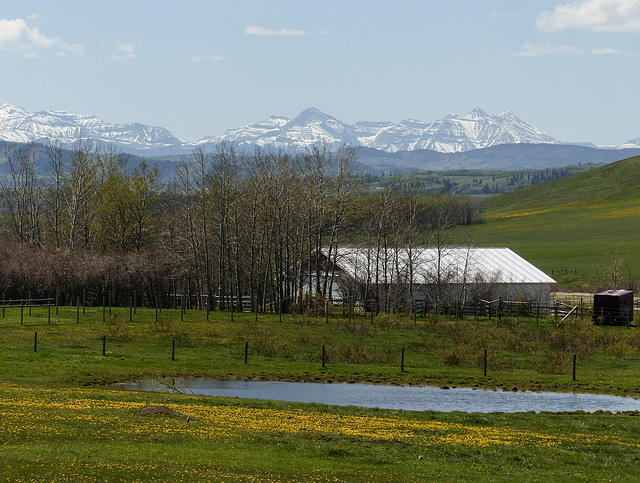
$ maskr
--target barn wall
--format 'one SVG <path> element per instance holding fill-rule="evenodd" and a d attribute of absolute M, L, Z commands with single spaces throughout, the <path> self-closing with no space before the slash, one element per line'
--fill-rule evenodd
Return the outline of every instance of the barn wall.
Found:
<path fill-rule="evenodd" d="M 465 287 L 466 297 L 463 293 L 463 287 L 458 284 L 452 284 L 445 289 L 449 296 L 450 302 L 457 302 L 465 299 L 469 301 L 477 297 L 486 300 L 494 300 L 500 298 L 511 301 L 528 301 L 538 305 L 549 305 L 551 301 L 551 288 L 549 284 L 506 284 L 489 283 L 485 284 L 469 284 Z M 365 284 L 357 282 L 343 273 L 337 273 L 334 279 L 333 288 L 331 296 L 332 300 L 339 300 L 353 298 L 358 301 L 362 301 L 366 292 Z M 414 285 L 414 295 L 417 300 L 430 299 L 434 289 L 427 285 Z M 392 296 L 406 296 L 408 288 L 394 284 L 388 287 Z M 303 290 L 305 294 L 309 292 L 309 277 L 306 276 Z M 375 285 L 369 285 L 369 299 L 375 291 Z M 378 288 L 379 296 L 384 297 L 384 288 L 381 284 Z M 311 293 L 315 294 L 315 287 L 311 287 Z"/>

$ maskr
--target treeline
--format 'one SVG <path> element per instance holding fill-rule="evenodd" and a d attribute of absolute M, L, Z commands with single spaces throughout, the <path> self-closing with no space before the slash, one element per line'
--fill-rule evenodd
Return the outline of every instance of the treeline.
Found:
<path fill-rule="evenodd" d="M 181 160 L 171 183 L 161 184 L 158 170 L 145 164 L 129 169 L 126 156 L 109 149 L 99 148 L 84 140 L 78 140 L 69 153 L 53 141 L 45 145 L 8 145 L 6 152 L 9 174 L 0 182 L 2 252 L 3 262 L 0 266 L 0 288 L 5 299 L 59 296 L 61 303 L 72 303 L 79 297 L 97 304 L 108 294 L 116 304 L 125 304 L 134 296 L 140 303 L 165 305 L 169 296 L 186 296 L 190 303 L 215 309 L 237 309 L 243 299 L 249 300 L 254 310 L 286 311 L 293 302 L 300 306 L 310 302 L 307 292 L 313 292 L 317 300 L 327 296 L 337 246 L 348 243 L 384 247 L 427 245 L 446 228 L 477 221 L 477 210 L 470 198 L 421 195 L 416 185 L 398 178 L 376 194 L 362 195 L 362 180 L 354 174 L 356 153 L 349 145 L 333 151 L 326 146 L 316 146 L 307 153 L 294 156 L 280 151 L 257 149 L 249 154 L 230 144 L 221 144 L 212 152 L 199 149 Z M 327 252 L 330 263 L 319 264 L 313 253 Z M 35 162 L 43 149 L 46 153 L 45 168 Z M 313 278 L 315 288 L 304 282 Z"/>
<path fill-rule="evenodd" d="M 503 170 L 499 171 L 466 169 L 443 171 L 429 171 L 419 172 L 407 175 L 366 175 L 362 177 L 367 191 L 372 192 L 378 189 L 388 187 L 398 177 L 407 180 L 411 179 L 417 192 L 425 194 L 447 194 L 483 196 L 501 194 L 522 187 L 565 177 L 597 167 L 598 164 L 587 163 L 556 168 L 516 170 Z"/>

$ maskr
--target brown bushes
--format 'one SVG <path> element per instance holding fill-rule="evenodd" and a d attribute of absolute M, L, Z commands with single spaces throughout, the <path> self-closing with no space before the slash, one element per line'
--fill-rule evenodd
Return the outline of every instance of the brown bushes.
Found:
<path fill-rule="evenodd" d="M 127 305 L 134 290 L 137 295 L 138 304 L 154 305 L 155 293 L 167 293 L 168 269 L 152 252 L 135 252 L 124 254 L 97 254 L 64 250 L 48 250 L 16 244 L 0 244 L 0 256 L 2 260 L 0 267 L 0 291 L 6 299 L 33 298 L 43 298 L 54 297 L 57 292 L 60 304 L 74 305 L 78 297 L 83 297 L 88 305 L 99 306 L 111 290 L 114 305 Z"/>

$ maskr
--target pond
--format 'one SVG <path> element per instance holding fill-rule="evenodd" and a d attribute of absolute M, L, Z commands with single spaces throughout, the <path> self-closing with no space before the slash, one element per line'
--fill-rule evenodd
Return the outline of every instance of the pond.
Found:
<path fill-rule="evenodd" d="M 615 412 L 640 410 L 640 400 L 635 398 L 594 394 L 479 390 L 468 388 L 457 388 L 447 389 L 429 386 L 396 386 L 340 383 L 298 383 L 274 381 L 223 380 L 203 378 L 188 379 L 173 379 L 169 384 L 158 381 L 142 381 L 117 384 L 117 388 L 144 391 L 179 391 L 188 394 L 311 403 L 344 406 L 357 406 L 373 408 L 425 411 L 500 412 L 582 411 L 589 412 L 600 410 Z"/>

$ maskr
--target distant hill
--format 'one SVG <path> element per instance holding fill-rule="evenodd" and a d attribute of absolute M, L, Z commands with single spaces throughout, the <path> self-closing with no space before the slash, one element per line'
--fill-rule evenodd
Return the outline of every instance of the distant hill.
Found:
<path fill-rule="evenodd" d="M 600 220 L 619 217 L 620 213 L 614 207 L 624 206 L 625 212 L 637 206 L 637 214 L 640 215 L 640 156 L 635 156 L 561 179 L 537 185 L 524 187 L 486 201 L 485 205 L 489 218 L 508 218 L 535 211 L 553 212 L 560 216 L 578 209 L 588 210 L 592 216 L 598 215 Z"/>
<path fill-rule="evenodd" d="M 457 231 L 455 235 L 458 240 L 468 239 L 470 232 L 478 244 L 484 246 L 507 246 L 572 289 L 588 289 L 607 282 L 607 271 L 615 259 L 622 260 L 622 273 L 625 278 L 640 279 L 640 169 L 640 156 L 636 156 L 564 178 L 526 187 L 484 201 L 484 223 Z M 566 275 L 557 270 L 570 269 Z"/>
<path fill-rule="evenodd" d="M 142 162 L 146 160 L 147 164 L 152 167 L 158 167 L 160 174 L 160 180 L 165 183 L 171 181 L 175 172 L 180 156 L 172 156 L 153 158 L 147 158 L 126 153 L 121 154 L 127 159 L 127 165 L 131 170 L 139 167 Z M 8 145 L 22 143 L 12 143 L 5 141 L 0 141 L 0 176 L 4 176 L 10 173 L 10 169 L 6 157 L 6 149 Z M 46 172 L 49 162 L 44 145 L 38 144 L 39 149 L 37 155 L 36 164 L 41 175 Z M 64 159 L 65 163 L 69 164 L 71 159 L 71 150 L 64 150 Z"/>
<path fill-rule="evenodd" d="M 456 153 L 444 153 L 428 150 L 419 150 L 390 153 L 370 148 L 358 147 L 359 161 L 363 171 L 375 174 L 398 171 L 403 173 L 422 170 L 444 170 L 467 169 L 503 170 L 541 169 L 591 163 L 596 164 L 606 164 L 640 154 L 640 148 L 614 149 L 606 149 L 574 145 L 559 144 L 504 144 L 486 148 Z"/>

